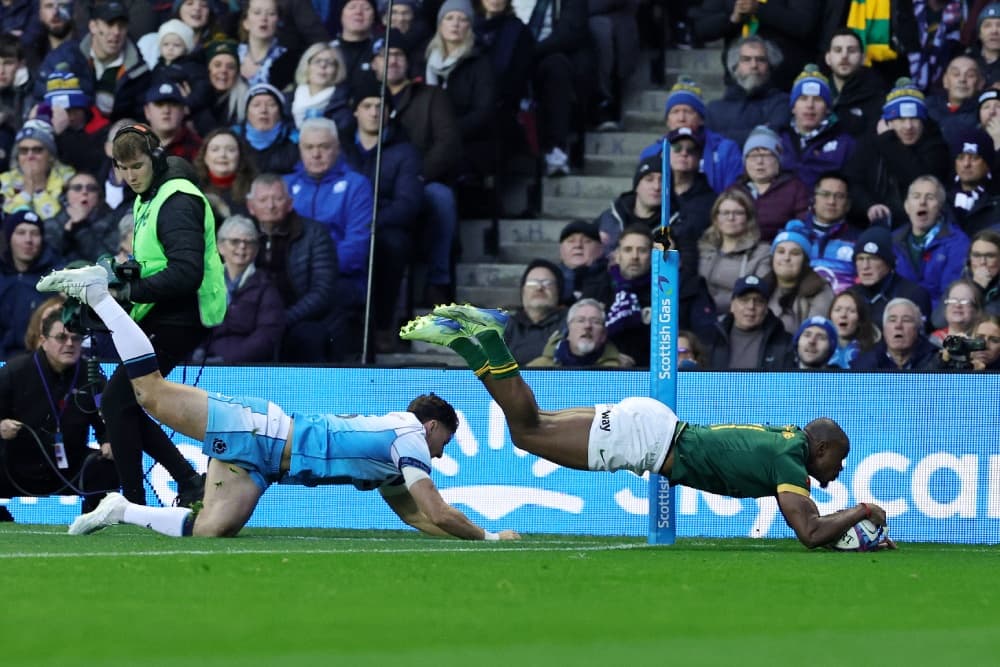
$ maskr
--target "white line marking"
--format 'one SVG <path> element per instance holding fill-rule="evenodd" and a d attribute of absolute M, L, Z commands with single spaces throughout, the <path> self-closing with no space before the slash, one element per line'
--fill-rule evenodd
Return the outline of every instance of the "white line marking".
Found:
<path fill-rule="evenodd" d="M 244 554 L 264 555 L 269 554 L 292 556 L 303 554 L 331 554 L 376 553 L 394 554 L 401 553 L 458 553 L 487 551 L 493 553 L 501 551 L 513 553 L 526 552 L 579 552 L 625 550 L 648 547 L 644 544 L 619 544 L 617 545 L 561 546 L 537 546 L 519 545 L 515 548 L 498 550 L 488 547 L 403 548 L 399 549 L 384 548 L 368 549 L 345 548 L 292 550 L 258 549 L 201 550 L 197 549 L 157 550 L 102 552 L 16 552 L 0 554 L 0 559 L 53 558 L 79 558 L 148 556 L 152 557 L 182 555 L 221 555 L 228 556 Z"/>

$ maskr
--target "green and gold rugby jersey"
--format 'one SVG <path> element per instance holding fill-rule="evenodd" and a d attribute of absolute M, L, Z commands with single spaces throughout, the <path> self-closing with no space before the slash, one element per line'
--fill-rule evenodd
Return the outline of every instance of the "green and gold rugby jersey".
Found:
<path fill-rule="evenodd" d="M 810 453 L 805 433 L 798 426 L 769 426 L 749 424 L 726 424 L 700 425 L 686 424 L 674 444 L 674 461 L 670 476 L 671 483 L 732 497 L 764 497 L 787 491 L 809 497 L 810 484 L 805 464 Z"/>

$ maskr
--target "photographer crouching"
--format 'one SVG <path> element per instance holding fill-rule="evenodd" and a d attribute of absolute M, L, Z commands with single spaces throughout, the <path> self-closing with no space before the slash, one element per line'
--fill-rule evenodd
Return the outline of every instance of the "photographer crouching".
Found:
<path fill-rule="evenodd" d="M 99 388 L 88 384 L 91 380 L 81 359 L 81 335 L 65 330 L 59 307 L 42 317 L 39 349 L 15 357 L 0 369 L 0 497 L 63 495 L 83 495 L 82 513 L 92 511 L 108 490 L 116 490 L 120 484 L 105 435 L 105 424 L 98 413 L 94 397 Z M 100 453 L 87 448 L 90 427 L 101 444 Z M 0 506 L 0 514 L 10 521 L 10 516 Z"/>

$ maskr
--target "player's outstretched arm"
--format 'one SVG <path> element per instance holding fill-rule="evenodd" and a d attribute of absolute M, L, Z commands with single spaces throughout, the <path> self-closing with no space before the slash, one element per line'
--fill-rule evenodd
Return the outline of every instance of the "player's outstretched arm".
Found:
<path fill-rule="evenodd" d="M 886 515 L 882 508 L 873 504 L 862 504 L 821 517 L 817 507 L 811 498 L 792 492 L 780 492 L 777 496 L 778 504 L 787 523 L 795 532 L 799 540 L 809 548 L 816 548 L 836 541 L 852 526 L 864 519 L 868 518 L 877 525 L 886 525 Z"/>
<path fill-rule="evenodd" d="M 507 540 L 520 539 L 520 535 L 513 530 L 504 530 L 497 534 L 490 533 L 472 522 L 461 512 L 446 503 L 430 479 L 421 479 L 410 486 L 408 494 L 382 495 L 388 505 L 406 523 L 430 535 L 449 536 L 472 540 L 497 539 Z"/>

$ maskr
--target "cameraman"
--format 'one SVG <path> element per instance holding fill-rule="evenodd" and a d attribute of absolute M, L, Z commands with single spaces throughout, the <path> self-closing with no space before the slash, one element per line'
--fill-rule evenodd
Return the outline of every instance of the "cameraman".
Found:
<path fill-rule="evenodd" d="M 1000 315 L 985 315 L 977 322 L 972 330 L 972 335 L 968 337 L 957 335 L 947 336 L 944 340 L 942 349 L 927 368 L 940 369 L 981 371 L 1000 371 Z"/>
<path fill-rule="evenodd" d="M 61 309 L 57 308 L 42 319 L 39 349 L 20 355 L 0 369 L 0 497 L 24 496 L 71 495 L 84 490 L 82 513 L 92 511 L 103 497 L 105 490 L 116 490 L 119 484 L 109 445 L 105 440 L 105 426 L 95 406 L 94 387 L 89 387 L 85 365 L 81 363 L 81 336 L 66 331 L 61 320 Z M 102 443 L 100 453 L 92 451 L 87 446 L 89 430 L 92 426 L 97 441 Z"/>
<path fill-rule="evenodd" d="M 178 364 L 189 357 L 207 336 L 208 328 L 221 324 L 227 308 L 222 264 L 216 247 L 214 215 L 203 193 L 196 187 L 197 178 L 192 166 L 181 158 L 165 156 L 154 133 L 143 124 L 122 127 L 114 137 L 112 151 L 114 166 L 124 182 L 136 193 L 134 208 L 133 262 L 115 267 L 115 273 L 122 282 L 114 291 L 118 301 L 133 303 L 130 315 L 152 339 L 161 373 L 165 376 Z M 142 455 L 143 451 L 162 464 L 177 482 L 178 504 L 189 505 L 200 499 L 204 491 L 204 476 L 198 475 L 158 425 L 138 406 L 124 366 L 120 366 L 110 379 L 101 404 L 124 494 L 132 503 L 145 504 L 146 495 L 143 482 Z"/>

